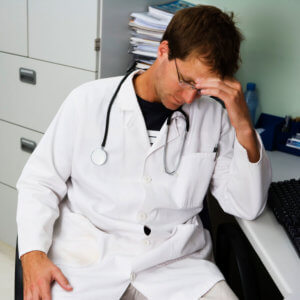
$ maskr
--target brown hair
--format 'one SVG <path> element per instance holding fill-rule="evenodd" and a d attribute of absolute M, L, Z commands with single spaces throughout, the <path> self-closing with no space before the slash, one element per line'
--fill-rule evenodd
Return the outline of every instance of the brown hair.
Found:
<path fill-rule="evenodd" d="M 211 67 L 211 71 L 216 72 L 224 78 L 226 76 L 233 76 L 239 67 L 240 60 L 240 45 L 243 38 L 242 34 L 235 25 L 233 13 L 227 14 L 214 6 L 200 5 L 194 7 L 183 9 L 176 13 L 169 24 L 161 40 L 168 40 L 169 52 L 169 60 L 176 58 L 184 60 L 190 55 L 197 57 L 204 61 L 207 65 Z"/>

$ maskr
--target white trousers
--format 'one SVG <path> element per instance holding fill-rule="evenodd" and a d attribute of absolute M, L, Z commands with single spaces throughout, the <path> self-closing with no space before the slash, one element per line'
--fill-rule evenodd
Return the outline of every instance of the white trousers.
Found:
<path fill-rule="evenodd" d="M 234 293 L 225 280 L 220 280 L 222 281 L 217 282 L 209 291 L 197 299 L 210 300 L 238 300 L 237 296 Z M 148 299 L 130 284 L 122 296 L 120 300 L 145 300 Z"/>

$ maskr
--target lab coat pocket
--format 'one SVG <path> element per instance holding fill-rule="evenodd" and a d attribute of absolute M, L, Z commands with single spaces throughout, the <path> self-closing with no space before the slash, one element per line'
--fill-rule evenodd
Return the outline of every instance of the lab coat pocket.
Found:
<path fill-rule="evenodd" d="M 71 212 L 66 210 L 63 210 L 54 227 L 53 240 L 51 248 L 49 249 L 48 256 L 55 264 L 71 267 L 87 267 L 95 265 L 101 258 L 100 237 L 100 230 L 95 227 L 88 219 L 80 214 Z"/>
<path fill-rule="evenodd" d="M 177 176 L 178 182 L 173 192 L 175 197 L 182 203 L 184 207 L 193 207 L 201 205 L 202 200 L 205 195 L 209 185 L 211 177 L 214 171 L 216 154 L 215 152 L 198 152 L 196 153 L 190 153 L 183 156 Z"/>

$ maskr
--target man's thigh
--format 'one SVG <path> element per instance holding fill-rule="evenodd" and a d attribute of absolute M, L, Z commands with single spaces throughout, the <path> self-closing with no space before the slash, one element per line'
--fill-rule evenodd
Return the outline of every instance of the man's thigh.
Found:
<path fill-rule="evenodd" d="M 234 293 L 225 280 L 220 280 L 222 281 L 217 282 L 208 292 L 198 299 L 209 300 L 238 300 L 238 298 Z"/>
<path fill-rule="evenodd" d="M 206 300 L 238 300 L 237 296 L 234 293 L 228 285 L 225 280 L 224 280 L 217 282 L 208 292 L 201 297 L 199 297 L 199 299 Z M 130 284 L 122 296 L 120 300 L 146 300 L 147 298 L 143 295 L 136 289 Z"/>

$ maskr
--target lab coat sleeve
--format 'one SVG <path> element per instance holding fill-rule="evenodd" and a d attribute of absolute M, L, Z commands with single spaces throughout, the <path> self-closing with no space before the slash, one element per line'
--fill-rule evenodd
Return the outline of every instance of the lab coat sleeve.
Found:
<path fill-rule="evenodd" d="M 252 163 L 249 161 L 246 149 L 238 142 L 234 129 L 231 125 L 226 111 L 223 109 L 222 122 L 222 128 L 219 143 L 219 151 L 215 168 L 210 187 L 212 193 L 219 203 L 222 208 L 225 212 L 244 219 L 252 220 L 259 216 L 266 206 L 268 191 L 272 176 L 270 163 L 263 146 L 260 136 L 256 133 L 259 143 L 260 157 L 258 162 Z"/>
<path fill-rule="evenodd" d="M 35 250 L 39 250 L 47 253 L 51 245 L 52 241 L 53 226 L 55 221 L 59 215 L 59 202 L 65 197 L 67 190 L 66 182 L 71 174 L 72 158 L 76 129 L 78 125 L 78 103 L 79 97 L 76 89 L 70 93 L 61 106 L 42 138 L 38 145 L 31 155 L 26 164 L 16 185 L 18 192 L 17 219 L 19 254 L 20 257 L 27 252 Z"/>

